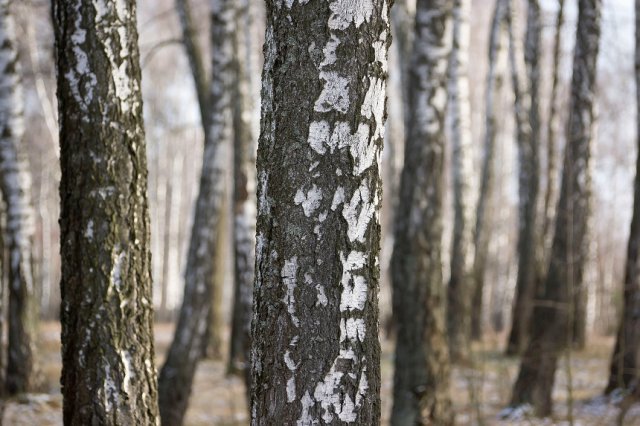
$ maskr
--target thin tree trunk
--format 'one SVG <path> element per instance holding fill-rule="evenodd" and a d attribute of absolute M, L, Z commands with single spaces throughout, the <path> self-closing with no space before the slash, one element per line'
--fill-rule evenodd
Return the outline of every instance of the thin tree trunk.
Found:
<path fill-rule="evenodd" d="M 158 420 L 156 377 L 154 362 L 151 267 L 146 161 L 135 2 L 103 1 L 99 7 L 86 7 L 86 1 L 53 1 L 53 11 L 56 42 L 62 176 L 60 190 L 62 205 L 61 215 L 62 293 L 62 373 L 63 413 L 65 425 L 156 425 Z"/>
<path fill-rule="evenodd" d="M 601 0 L 579 0 L 579 14 L 574 58 L 570 114 L 567 130 L 567 142 L 561 189 L 549 270 L 541 296 L 535 305 L 532 316 L 531 339 L 523 356 L 518 377 L 514 387 L 511 405 L 531 404 L 537 415 L 548 416 L 552 409 L 551 396 L 559 353 L 570 344 L 573 321 L 572 302 L 577 289 L 582 286 L 584 265 L 588 252 L 587 233 L 590 198 L 590 167 L 593 133 L 596 66 L 599 45 Z"/>
<path fill-rule="evenodd" d="M 0 61 L 4 64 L 0 79 L 0 128 L 0 186 L 6 209 L 6 244 L 9 251 L 8 280 L 8 351 L 5 388 L 10 395 L 33 390 L 38 380 L 36 361 L 36 344 L 38 325 L 38 303 L 32 256 L 35 228 L 35 215 L 31 198 L 31 178 L 28 167 L 25 149 L 22 138 L 24 128 L 23 115 L 23 91 L 19 73 L 20 69 L 17 56 L 17 45 L 14 20 L 11 14 L 9 0 L 0 0 L 0 31 L 3 41 L 0 47 Z"/>
<path fill-rule="evenodd" d="M 232 35 L 234 31 L 233 7 L 230 0 L 212 0 L 211 5 L 211 39 L 212 61 L 208 129 L 205 133 L 208 137 L 205 143 L 199 193 L 197 198 L 185 274 L 185 289 L 178 322 L 173 340 L 159 378 L 159 398 L 162 423 L 166 426 L 181 425 L 187 407 L 197 363 L 201 359 L 207 339 L 207 328 L 210 321 L 215 258 L 221 207 L 224 194 L 224 170 L 226 158 L 225 151 L 232 141 L 230 86 L 232 67 Z"/>
<path fill-rule="evenodd" d="M 611 358 L 609 380 L 604 394 L 609 394 L 617 390 L 630 390 L 635 386 L 639 386 L 640 374 L 639 362 L 640 350 L 640 301 L 640 109 L 637 113 L 637 154 L 636 173 L 634 189 L 634 205 L 627 251 L 627 256 L 624 287 L 624 302 L 623 313 L 618 331 L 615 347 Z M 635 0 L 635 64 L 636 98 L 637 105 L 640 106 L 640 0 Z"/>
<path fill-rule="evenodd" d="M 414 50 L 410 69 L 411 93 L 411 114 L 405 148 L 405 161 L 401 179 L 399 208 L 396 216 L 395 243 L 392 258 L 393 304 L 397 325 L 397 335 L 394 384 L 394 400 L 391 423 L 395 425 L 424 424 L 453 425 L 453 414 L 449 392 L 449 365 L 444 312 L 445 291 L 443 283 L 441 257 L 442 223 L 442 207 L 445 140 L 444 131 L 447 102 L 447 65 L 451 50 L 452 0 L 431 1 L 418 0 L 416 12 Z"/>
<path fill-rule="evenodd" d="M 496 114 L 495 104 L 502 87 L 504 71 L 501 67 L 500 57 L 502 56 L 505 27 L 506 4 L 504 0 L 496 0 L 492 20 L 488 52 L 489 68 L 487 79 L 485 104 L 485 133 L 480 188 L 477 207 L 474 241 L 475 253 L 473 267 L 473 273 L 474 285 L 472 302 L 471 321 L 472 327 L 471 332 L 473 340 L 479 340 L 482 335 L 482 318 L 484 281 L 491 230 L 488 215 L 488 210 L 493 196 L 495 175 L 495 146 L 498 123 L 498 118 Z"/>
<path fill-rule="evenodd" d="M 473 207 L 471 183 L 472 179 L 472 152 L 471 115 L 469 95 L 468 63 L 469 49 L 469 18 L 471 4 L 469 0 L 455 0 L 453 12 L 453 44 L 449 67 L 449 94 L 451 105 L 449 110 L 451 117 L 452 164 L 454 197 L 454 222 L 451 258 L 451 273 L 447 293 L 447 318 L 449 342 L 449 350 L 452 362 L 466 361 L 470 354 L 471 312 L 471 300 L 473 293 L 473 282 L 471 274 L 473 257 Z"/>
<path fill-rule="evenodd" d="M 381 186 L 378 162 L 384 135 L 387 51 L 390 40 L 389 3 L 385 0 L 356 1 L 268 2 L 262 97 L 262 126 L 258 154 L 258 213 L 252 356 L 252 425 L 293 424 L 329 424 L 380 425 L 380 348 L 378 338 L 379 245 L 380 241 L 379 215 Z"/>
<path fill-rule="evenodd" d="M 514 4 L 510 1 L 511 10 L 508 14 L 509 30 L 509 50 L 514 98 L 514 104 L 519 160 L 519 198 L 518 253 L 518 268 L 512 318 L 512 327 L 508 338 L 506 354 L 513 355 L 520 353 L 525 349 L 537 280 L 537 246 L 539 241 L 537 232 L 537 216 L 539 184 L 539 146 L 540 142 L 539 93 L 539 63 L 541 35 L 541 18 L 538 0 L 529 0 L 528 5 L 524 55 L 514 34 L 517 34 L 515 22 L 516 16 Z M 523 58 L 526 64 L 527 80 L 523 78 Z"/>

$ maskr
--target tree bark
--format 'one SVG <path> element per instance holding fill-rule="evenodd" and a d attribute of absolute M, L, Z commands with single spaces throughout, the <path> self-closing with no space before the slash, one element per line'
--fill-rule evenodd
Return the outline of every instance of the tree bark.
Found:
<path fill-rule="evenodd" d="M 575 293 L 582 285 L 584 265 L 588 253 L 587 232 L 590 198 L 590 167 L 593 133 L 596 68 L 600 31 L 601 0 L 579 0 L 579 12 L 571 91 L 571 103 L 561 189 L 549 270 L 541 295 L 536 302 L 532 316 L 531 337 L 521 363 L 518 377 L 514 387 L 511 405 L 531 404 L 538 416 L 546 416 L 551 413 L 552 405 L 551 396 L 559 353 L 568 346 L 572 340 L 573 314 L 572 303 Z"/>
<path fill-rule="evenodd" d="M 380 348 L 378 338 L 378 311 L 380 230 L 379 217 L 381 190 L 379 162 L 384 135 L 387 52 L 390 41 L 389 4 L 386 0 L 366 0 L 355 2 L 340 0 L 310 1 L 267 1 L 267 23 L 262 95 L 262 119 L 258 155 L 258 212 L 252 355 L 252 375 L 251 422 L 253 426 L 279 424 L 331 424 L 380 425 Z"/>
<path fill-rule="evenodd" d="M 473 276 L 474 282 L 471 317 L 472 328 L 471 332 L 473 340 L 479 340 L 482 336 L 482 323 L 483 295 L 485 275 L 491 230 L 488 215 L 495 184 L 495 149 L 498 121 L 496 114 L 495 103 L 502 87 L 504 70 L 500 59 L 503 53 L 504 46 L 506 5 L 505 0 L 496 0 L 493 15 L 489 40 L 488 56 L 489 66 L 486 89 L 485 102 L 485 131 L 481 177 L 481 181 L 477 207 L 474 240 L 475 253 L 473 267 Z"/>
<path fill-rule="evenodd" d="M 38 377 L 36 361 L 36 344 L 38 325 L 38 308 L 32 256 L 35 228 L 35 215 L 31 198 L 31 177 L 29 173 L 25 149 L 22 139 L 24 128 L 24 106 L 22 84 L 20 78 L 15 23 L 10 11 L 10 1 L 0 0 L 0 32 L 3 41 L 0 47 L 0 61 L 4 64 L 0 79 L 0 149 L 0 186 L 6 209 L 6 243 L 9 254 L 8 275 L 8 345 L 5 389 L 10 395 L 33 390 L 37 385 Z"/>
<path fill-rule="evenodd" d="M 471 113 L 469 95 L 468 63 L 469 49 L 469 18 L 471 4 L 469 0 L 455 0 L 453 11 L 453 43 L 449 66 L 449 94 L 451 121 L 452 162 L 454 199 L 454 222 L 451 258 L 451 273 L 447 293 L 447 319 L 450 357 L 453 362 L 467 361 L 470 355 L 471 315 L 471 300 L 473 293 L 472 269 L 473 251 L 473 207 L 471 183 L 473 179 L 472 172 L 472 152 Z"/>
<path fill-rule="evenodd" d="M 507 15 L 509 25 L 509 51 L 514 99 L 514 104 L 519 162 L 519 198 L 518 255 L 518 269 L 516 281 L 516 291 L 513 308 L 512 325 L 507 344 L 506 355 L 517 355 L 525 349 L 537 280 L 537 259 L 538 249 L 537 216 L 539 185 L 539 147 L 540 143 L 539 90 L 539 65 L 541 34 L 541 25 L 540 6 L 537 0 L 529 0 L 528 5 L 524 57 L 514 33 L 517 34 L 515 22 L 516 16 L 514 4 L 509 2 L 511 10 Z M 527 80 L 522 77 L 523 67 L 522 58 L 526 64 Z"/>
<path fill-rule="evenodd" d="M 640 112 L 637 112 L 637 145 L 638 149 L 634 190 L 634 205 L 627 251 L 627 256 L 624 287 L 624 301 L 623 312 L 617 335 L 616 343 L 611 358 L 609 380 L 604 394 L 608 394 L 618 390 L 628 391 L 638 386 L 640 378 L 639 368 L 640 356 L 640 316 L 636 313 L 640 312 Z M 635 65 L 636 97 L 637 105 L 640 105 L 640 0 L 635 0 Z"/>
<path fill-rule="evenodd" d="M 147 194 L 147 173 L 137 38 L 135 1 L 119 2 L 108 0 L 92 6 L 81 0 L 53 2 L 61 144 L 61 243 L 62 269 L 61 292 L 63 417 L 65 425 L 109 424 L 157 425 L 157 396 L 152 327 L 151 264 Z"/>
<path fill-rule="evenodd" d="M 447 64 L 451 50 L 452 0 L 426 1 L 418 0 L 416 11 L 414 50 L 410 70 L 411 114 L 405 148 L 405 161 L 401 177 L 399 207 L 396 218 L 395 243 L 392 258 L 393 304 L 397 325 L 397 335 L 394 384 L 394 400 L 391 423 L 395 425 L 422 424 L 453 425 L 453 414 L 449 392 L 450 373 L 444 313 L 445 294 L 442 275 L 441 253 L 442 225 L 443 168 L 445 145 L 444 131 L 447 102 Z"/>
<path fill-rule="evenodd" d="M 159 397 L 162 425 L 181 425 L 187 407 L 197 363 L 201 359 L 207 339 L 207 329 L 210 319 L 215 257 L 221 206 L 224 192 L 224 169 L 226 158 L 225 151 L 232 141 L 232 115 L 230 99 L 230 86 L 232 70 L 232 37 L 234 30 L 233 8 L 231 0 L 212 0 L 211 5 L 211 36 L 212 66 L 211 70 L 208 130 L 204 150 L 199 193 L 197 198 L 186 267 L 184 296 L 174 337 L 159 378 Z"/>

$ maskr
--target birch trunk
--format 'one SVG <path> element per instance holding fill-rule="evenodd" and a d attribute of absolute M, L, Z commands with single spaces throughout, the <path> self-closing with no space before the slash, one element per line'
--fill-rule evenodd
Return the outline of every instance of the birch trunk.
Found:
<path fill-rule="evenodd" d="M 22 138 L 24 128 L 23 115 L 23 91 L 19 73 L 20 69 L 18 58 L 15 23 L 10 11 L 10 1 L 0 0 L 0 7 L 0 61 L 4 64 L 0 79 L 0 151 L 0 186 L 6 209 L 6 245 L 9 252 L 8 277 L 8 345 L 5 390 L 11 395 L 32 390 L 37 385 L 36 346 L 38 323 L 36 285 L 34 280 L 32 255 L 35 229 L 35 215 L 31 198 L 31 180 Z"/>
<path fill-rule="evenodd" d="M 226 157 L 225 153 L 232 141 L 230 86 L 232 70 L 232 37 L 234 30 L 234 12 L 231 0 L 211 0 L 211 39 L 212 61 L 209 97 L 209 119 L 203 123 L 209 123 L 205 143 L 199 193 L 197 198 L 186 267 L 184 296 L 174 337 L 159 378 L 159 397 L 162 425 L 181 425 L 187 407 L 197 363 L 201 359 L 207 339 L 207 329 L 210 319 L 215 257 L 221 206 L 224 194 L 224 169 Z"/>
<path fill-rule="evenodd" d="M 588 254 L 587 232 L 590 198 L 590 167 L 593 132 L 596 73 L 596 67 L 600 34 L 600 20 L 601 0 L 579 0 L 579 13 L 574 58 L 570 113 L 567 129 L 567 142 L 560 197 L 557 212 L 556 225 L 548 274 L 532 315 L 531 339 L 523 356 L 518 377 L 514 387 L 511 405 L 531 404 L 538 416 L 548 416 L 552 409 L 551 396 L 558 356 L 570 343 L 573 324 L 572 300 L 576 289 L 582 287 L 584 264 Z"/>
<path fill-rule="evenodd" d="M 453 45 L 449 65 L 449 88 L 451 123 L 452 160 L 454 200 L 454 222 L 451 258 L 451 273 L 447 293 L 447 318 L 450 356 L 453 362 L 465 361 L 469 358 L 470 352 L 471 318 L 471 300 L 473 293 L 473 283 L 471 274 L 473 255 L 473 207 L 471 182 L 473 181 L 472 170 L 472 153 L 471 114 L 469 95 L 468 63 L 469 49 L 469 18 L 471 4 L 469 0 L 455 0 L 453 11 Z"/>
<path fill-rule="evenodd" d="M 387 52 L 390 41 L 389 4 L 386 0 L 364 0 L 356 2 L 341 0 L 310 1 L 268 1 L 262 96 L 262 126 L 258 152 L 258 213 L 252 356 L 252 375 L 251 422 L 253 426 L 279 424 L 331 424 L 380 425 L 380 348 L 378 338 L 379 245 L 380 237 L 379 214 L 381 190 L 379 163 L 384 134 Z"/>
<path fill-rule="evenodd" d="M 511 10 L 508 14 L 509 30 L 509 52 L 511 68 L 519 163 L 519 214 L 518 237 L 518 268 L 512 318 L 512 325 L 508 340 L 506 351 L 508 355 L 520 354 L 525 348 L 537 280 L 537 245 L 539 241 L 537 232 L 537 216 L 539 184 L 539 146 L 540 142 L 539 93 L 539 67 L 538 62 L 540 54 L 541 28 L 540 6 L 537 0 L 528 0 L 527 24 L 524 55 L 515 36 L 517 28 L 515 24 L 516 12 L 514 5 L 510 0 Z M 526 81 L 523 75 L 525 62 L 527 76 Z"/>
<path fill-rule="evenodd" d="M 147 199 L 147 172 L 137 39 L 135 2 L 104 1 L 89 8 L 85 1 L 53 1 L 53 12 L 56 43 L 62 174 L 60 189 L 62 204 L 61 216 L 62 294 L 62 373 L 63 413 L 65 425 L 120 425 L 124 424 L 157 425 L 157 396 L 152 327 L 151 265 L 148 204 Z"/>
<path fill-rule="evenodd" d="M 473 265 L 473 276 L 474 282 L 471 317 L 472 328 L 471 332 L 473 340 L 479 340 L 482 335 L 482 317 L 484 284 L 491 229 L 488 215 L 494 190 L 495 170 L 495 148 L 498 120 L 496 113 L 496 102 L 502 87 L 504 71 L 502 62 L 500 60 L 504 46 L 506 6 L 505 0 L 496 0 L 492 20 L 488 52 L 489 70 L 488 70 L 485 100 L 485 131 L 480 188 L 477 207 L 474 241 L 475 253 Z"/>
<path fill-rule="evenodd" d="M 615 346 L 611 359 L 609 380 L 604 393 L 609 394 L 617 390 L 630 391 L 633 386 L 637 387 L 640 376 L 639 372 L 640 340 L 640 316 L 636 313 L 640 312 L 640 112 L 637 112 L 637 145 L 638 149 L 634 190 L 634 207 L 628 244 L 624 288 L 624 300 L 623 313 L 619 327 Z M 636 102 L 640 107 L 640 0 L 635 0 L 635 62 Z"/>

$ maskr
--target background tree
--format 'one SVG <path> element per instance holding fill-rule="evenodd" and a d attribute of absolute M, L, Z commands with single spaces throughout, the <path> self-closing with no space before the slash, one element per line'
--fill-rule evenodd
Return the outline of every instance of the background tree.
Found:
<path fill-rule="evenodd" d="M 593 138 L 594 106 L 596 69 L 600 34 L 600 0 L 580 0 L 572 79 L 570 116 L 567 125 L 567 139 L 560 197 L 558 204 L 556 225 L 548 274 L 532 315 L 531 339 L 523 356 L 518 377 L 514 387 L 511 405 L 532 404 L 537 415 L 548 416 L 552 408 L 551 396 L 558 357 L 571 339 L 574 320 L 572 306 L 576 292 L 582 285 L 587 249 L 587 229 L 589 212 L 591 147 Z"/>
<path fill-rule="evenodd" d="M 393 304 L 397 327 L 394 385 L 394 399 L 391 423 L 395 425 L 418 424 L 454 424 L 449 391 L 449 366 L 444 309 L 445 292 L 443 283 L 441 257 L 443 186 L 445 139 L 444 131 L 447 102 L 447 66 L 451 50 L 452 10 L 454 1 L 418 1 L 416 10 L 414 49 L 410 68 L 411 114 L 405 147 L 405 161 L 401 177 L 399 206 L 396 218 L 395 238 L 392 262 Z"/>
<path fill-rule="evenodd" d="M 99 6 L 87 7 L 86 1 L 53 1 L 53 11 L 56 41 L 62 177 L 60 191 L 62 202 L 61 223 L 62 282 L 62 389 L 64 404 L 64 423 L 70 425 L 101 424 L 109 425 L 124 424 L 157 425 L 157 396 L 152 327 L 151 264 L 147 199 L 147 171 L 138 57 L 135 2 L 103 1 Z"/>
<path fill-rule="evenodd" d="M 6 214 L 6 245 L 9 252 L 8 277 L 8 346 L 5 385 L 6 390 L 10 395 L 33 390 L 37 384 L 38 376 L 36 361 L 36 340 L 38 336 L 38 311 L 36 282 L 34 278 L 32 256 L 34 232 L 34 213 L 31 197 L 31 182 L 24 144 L 22 140 L 24 128 L 24 97 L 20 75 L 15 25 L 9 0 L 0 0 L 0 63 L 4 64 L 0 76 L 0 183 Z"/>
<path fill-rule="evenodd" d="M 384 135 L 387 52 L 390 41 L 389 4 L 386 0 L 356 2 L 334 1 L 268 2 L 264 68 L 263 75 L 261 133 L 258 152 L 258 213 L 252 356 L 252 424 L 333 424 L 378 425 L 380 421 L 380 349 L 378 337 L 379 244 L 380 240 L 379 211 L 381 186 L 378 162 Z"/>

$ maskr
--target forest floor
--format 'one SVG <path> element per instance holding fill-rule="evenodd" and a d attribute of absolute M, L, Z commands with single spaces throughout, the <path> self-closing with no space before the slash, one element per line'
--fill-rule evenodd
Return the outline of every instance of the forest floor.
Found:
<path fill-rule="evenodd" d="M 606 383 L 608 362 L 612 343 L 612 338 L 593 337 L 586 351 L 572 353 L 570 363 L 563 357 L 556 379 L 556 387 L 554 391 L 554 417 L 546 419 L 530 419 L 522 412 L 512 413 L 508 420 L 499 420 L 500 415 L 509 399 L 513 381 L 517 372 L 518 362 L 515 358 L 505 358 L 499 350 L 502 346 L 503 336 L 492 336 L 474 348 L 474 367 L 453 368 L 452 391 L 457 425 L 570 425 L 567 406 L 572 405 L 573 426 L 616 425 L 619 410 L 616 406 L 600 396 Z M 236 377 L 226 377 L 224 361 L 205 360 L 198 368 L 195 380 L 195 385 L 185 423 L 191 426 L 209 425 L 236 426 L 248 424 L 245 395 L 242 380 Z M 62 424 L 61 409 L 62 405 L 59 387 L 60 357 L 59 324 L 51 322 L 43 324 L 40 356 L 45 383 L 44 393 L 25 395 L 9 400 L 5 405 L 1 425 L 12 426 L 53 426 Z M 393 344 L 383 340 L 382 371 L 382 406 L 383 424 L 387 424 L 391 407 Z M 156 353 L 163 355 L 172 338 L 172 326 L 159 323 L 156 327 Z M 640 425 L 640 404 L 629 409 L 623 425 Z M 572 395 L 573 404 L 568 404 L 569 388 Z M 161 355 L 156 365 L 161 365 Z"/>

